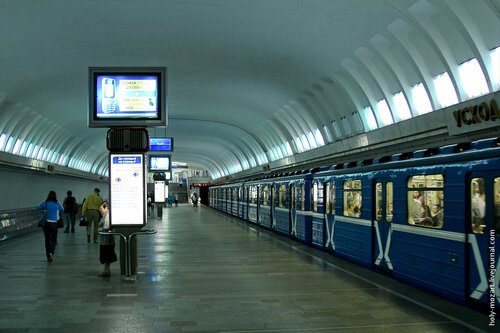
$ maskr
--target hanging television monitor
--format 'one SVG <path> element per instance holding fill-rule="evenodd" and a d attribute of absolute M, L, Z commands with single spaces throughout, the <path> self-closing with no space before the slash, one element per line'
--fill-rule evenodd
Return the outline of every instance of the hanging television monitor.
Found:
<path fill-rule="evenodd" d="M 167 152 L 172 152 L 173 150 L 173 138 L 169 137 L 162 137 L 164 138 L 156 137 L 151 137 L 150 140 L 150 151 Z"/>
<path fill-rule="evenodd" d="M 154 172 L 155 171 L 170 171 L 171 167 L 171 160 L 170 155 L 149 155 L 149 170 Z"/>
<path fill-rule="evenodd" d="M 92 128 L 99 127 L 154 127 L 167 126 L 166 77 L 167 71 L 165 67 L 150 68 L 146 67 L 90 67 L 89 72 L 89 102 L 88 127 Z"/>

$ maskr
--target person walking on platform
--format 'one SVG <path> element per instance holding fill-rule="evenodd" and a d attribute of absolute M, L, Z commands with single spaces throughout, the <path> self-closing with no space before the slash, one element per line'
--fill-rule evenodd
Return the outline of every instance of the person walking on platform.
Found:
<path fill-rule="evenodd" d="M 58 225 L 57 221 L 58 219 L 58 214 L 63 214 L 64 210 L 60 203 L 57 201 L 56 192 L 54 191 L 49 191 L 46 199 L 37 206 L 36 205 L 36 210 L 40 211 L 45 210 L 45 221 L 42 226 L 44 234 L 45 240 L 45 246 L 46 254 L 48 262 L 53 262 L 53 257 L 57 243 Z"/>
<path fill-rule="evenodd" d="M 191 198 L 193 205 L 194 206 L 196 207 L 197 206 L 199 197 L 197 192 L 196 191 L 192 193 Z"/>
<path fill-rule="evenodd" d="M 68 233 L 70 228 L 70 223 L 71 225 L 71 232 L 74 233 L 75 231 L 75 216 L 78 211 L 78 206 L 76 200 L 76 198 L 72 196 L 72 191 L 70 190 L 68 191 L 67 192 L 67 196 L 64 200 L 63 202 L 64 214 L 64 218 L 66 222 L 66 227 L 64 233 Z"/>
<path fill-rule="evenodd" d="M 95 188 L 93 193 L 89 194 L 85 199 L 82 209 L 82 215 L 86 217 L 87 223 L 86 231 L 87 237 L 87 242 L 90 243 L 92 225 L 94 227 L 93 238 L 94 243 L 97 243 L 98 235 L 98 227 L 100 218 L 100 214 L 99 210 L 101 205 L 103 201 L 99 194 L 100 190 L 97 188 Z"/>
<path fill-rule="evenodd" d="M 99 257 L 100 263 L 104 265 L 104 269 L 102 273 L 97 276 L 102 277 L 108 277 L 111 275 L 110 268 L 110 264 L 117 261 L 117 257 L 114 249 L 115 247 L 115 241 L 113 235 L 104 235 L 100 234 L 100 248 Z M 102 215 L 102 218 L 100 223 L 101 231 L 107 231 L 110 229 L 109 208 L 109 203 L 104 201 L 100 207 L 100 211 Z"/>

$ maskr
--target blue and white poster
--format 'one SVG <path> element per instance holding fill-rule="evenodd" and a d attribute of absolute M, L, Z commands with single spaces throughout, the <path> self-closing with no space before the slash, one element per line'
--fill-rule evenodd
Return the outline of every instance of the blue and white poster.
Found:
<path fill-rule="evenodd" d="M 145 225 L 145 185 L 144 158 L 144 154 L 111 154 L 110 159 L 110 210 L 111 226 L 120 226 Z"/>

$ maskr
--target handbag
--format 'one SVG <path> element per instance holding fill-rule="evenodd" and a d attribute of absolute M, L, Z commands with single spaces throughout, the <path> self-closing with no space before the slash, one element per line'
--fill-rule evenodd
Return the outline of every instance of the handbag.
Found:
<path fill-rule="evenodd" d="M 46 215 L 45 211 L 44 211 L 41 216 L 38 222 L 37 226 L 39 227 L 43 227 L 45 224 L 47 220 L 46 219 Z"/>
<path fill-rule="evenodd" d="M 88 225 L 87 220 L 83 217 L 80 219 L 79 226 L 86 226 Z"/>
<path fill-rule="evenodd" d="M 57 221 L 57 226 L 59 229 L 64 228 L 64 222 L 63 218 L 59 218 Z"/>
<path fill-rule="evenodd" d="M 46 215 L 46 201 L 45 203 L 45 208 L 42 213 L 41 217 L 39 219 L 37 226 L 40 227 L 44 227 L 45 224 L 47 220 Z"/>

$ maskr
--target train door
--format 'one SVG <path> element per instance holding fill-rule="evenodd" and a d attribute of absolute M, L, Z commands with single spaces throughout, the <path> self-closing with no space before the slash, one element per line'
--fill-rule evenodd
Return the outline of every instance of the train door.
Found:
<path fill-rule="evenodd" d="M 276 194 L 278 191 L 280 197 L 281 195 L 277 189 L 277 187 L 280 185 L 274 184 L 272 186 L 272 201 L 271 212 L 272 218 L 271 216 L 272 222 L 271 228 L 274 230 L 276 230 L 276 207 L 279 206 L 279 200 Z"/>
<path fill-rule="evenodd" d="M 275 184 L 271 184 L 270 186 L 271 190 L 271 201 L 270 199 L 271 218 L 270 216 L 271 222 L 270 227 L 273 229 L 275 229 L 275 203 L 276 191 Z"/>
<path fill-rule="evenodd" d="M 297 192 L 295 183 L 291 183 L 290 188 L 290 235 L 295 236 L 296 236 L 296 228 L 297 219 L 296 198 L 296 194 Z"/>
<path fill-rule="evenodd" d="M 325 241 L 325 204 L 324 179 L 316 179 L 312 181 L 311 195 L 312 199 L 312 205 L 311 209 L 312 213 L 312 244 L 320 247 L 324 247 Z"/>
<path fill-rule="evenodd" d="M 374 247 L 373 258 L 375 267 L 377 267 L 391 272 L 393 268 L 390 258 L 390 248 L 392 232 L 392 221 L 393 217 L 392 213 L 393 209 L 393 183 L 385 179 L 376 179 L 374 182 L 374 191 L 372 207 L 373 207 L 373 240 Z"/>
<path fill-rule="evenodd" d="M 496 307 L 500 302 L 500 289 L 499 285 L 500 277 L 500 263 L 499 259 L 500 253 L 500 172 L 484 172 L 480 173 L 474 173 L 469 180 L 468 185 L 469 195 L 467 196 L 468 200 L 468 218 L 465 220 L 469 222 L 467 227 L 468 233 L 468 275 L 469 287 L 468 294 L 470 300 L 481 303 L 485 305 L 492 306 L 493 298 L 496 298 Z"/>
<path fill-rule="evenodd" d="M 334 228 L 335 206 L 335 183 L 330 181 L 325 183 L 324 187 L 325 217 L 325 234 L 324 245 L 326 249 L 335 250 L 334 235 Z"/>
<path fill-rule="evenodd" d="M 247 220 L 249 219 L 248 215 L 250 196 L 250 191 L 248 186 L 244 186 L 243 189 L 244 202 L 243 209 L 243 217 L 241 217 L 245 220 Z"/>

